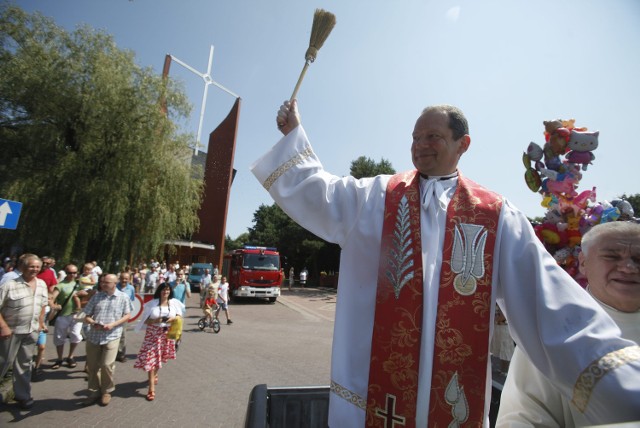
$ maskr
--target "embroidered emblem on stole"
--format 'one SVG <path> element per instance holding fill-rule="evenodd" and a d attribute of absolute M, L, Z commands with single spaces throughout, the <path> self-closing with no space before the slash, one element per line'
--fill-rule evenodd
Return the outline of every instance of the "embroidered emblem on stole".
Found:
<path fill-rule="evenodd" d="M 483 231 L 484 227 L 472 224 L 462 224 L 459 226 L 455 226 L 455 230 L 453 248 L 451 262 L 451 270 L 458 275 L 454 278 L 454 288 L 461 295 L 468 296 L 472 294 L 476 291 L 477 279 L 481 278 L 484 274 L 484 251 L 487 234 L 486 230 Z"/>
<path fill-rule="evenodd" d="M 484 419 L 484 405 L 489 336 L 493 252 L 498 220 L 502 205 L 502 198 L 459 175 L 457 189 L 448 207 L 440 281 L 428 426 L 458 426 L 463 423 L 482 426 Z M 423 278 L 420 221 L 420 191 L 417 170 L 394 175 L 387 186 L 373 333 L 367 404 L 366 427 L 415 427 L 423 304 Z"/>

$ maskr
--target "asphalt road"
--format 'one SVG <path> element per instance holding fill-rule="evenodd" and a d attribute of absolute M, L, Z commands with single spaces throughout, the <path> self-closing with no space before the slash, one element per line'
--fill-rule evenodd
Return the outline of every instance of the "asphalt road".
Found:
<path fill-rule="evenodd" d="M 128 362 L 117 364 L 115 376 L 117 385 L 111 403 L 106 407 L 95 405 L 86 408 L 78 405 L 87 395 L 84 367 L 85 357 L 84 344 L 79 345 L 76 355 L 78 365 L 74 370 L 65 366 L 55 371 L 48 369 L 55 359 L 55 349 L 50 331 L 47 344 L 44 381 L 32 383 L 32 394 L 37 403 L 31 410 L 22 411 L 14 403 L 0 404 L 0 426 L 34 427 L 49 426 L 97 427 L 132 426 L 172 426 L 243 427 L 250 390 L 259 383 L 274 386 L 329 385 L 330 357 L 336 294 L 328 290 L 300 289 L 283 290 L 283 295 L 274 305 L 256 299 L 230 305 L 234 325 L 223 324 L 220 334 L 199 331 L 196 324 L 202 313 L 197 307 L 199 300 L 195 295 L 189 300 L 183 339 L 177 359 L 167 363 L 160 372 L 155 401 L 149 403 L 145 398 L 147 391 L 146 372 L 132 368 L 144 334 L 135 332 L 130 324 L 127 339 Z"/>

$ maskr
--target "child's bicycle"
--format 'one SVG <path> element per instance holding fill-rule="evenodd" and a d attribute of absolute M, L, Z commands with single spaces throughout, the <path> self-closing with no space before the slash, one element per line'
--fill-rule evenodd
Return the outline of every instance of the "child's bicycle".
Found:
<path fill-rule="evenodd" d="M 198 326 L 201 331 L 204 331 L 205 328 L 212 328 L 213 330 L 216 334 L 220 332 L 221 326 L 220 322 L 217 318 L 213 318 L 212 322 L 207 316 L 205 316 L 198 320 Z"/>

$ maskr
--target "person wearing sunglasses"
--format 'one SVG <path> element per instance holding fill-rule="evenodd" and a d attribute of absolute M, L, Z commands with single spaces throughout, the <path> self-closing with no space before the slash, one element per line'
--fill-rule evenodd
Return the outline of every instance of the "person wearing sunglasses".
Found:
<path fill-rule="evenodd" d="M 57 359 L 51 367 L 51 369 L 56 370 L 60 368 L 64 361 L 63 359 L 64 347 L 67 337 L 69 338 L 69 352 L 67 360 L 68 368 L 75 368 L 77 364 L 74 356 L 77 346 L 82 340 L 81 329 L 82 331 L 82 323 L 75 320 L 74 316 L 80 309 L 80 302 L 78 294 L 81 292 L 78 280 L 78 267 L 73 264 L 69 264 L 64 267 L 66 275 L 64 281 L 56 285 L 51 295 L 52 309 L 49 320 L 54 323 L 54 343 L 57 353 Z"/>

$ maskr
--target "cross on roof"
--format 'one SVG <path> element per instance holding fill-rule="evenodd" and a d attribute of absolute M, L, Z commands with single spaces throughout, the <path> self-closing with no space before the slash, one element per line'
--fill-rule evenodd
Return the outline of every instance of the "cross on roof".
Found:
<path fill-rule="evenodd" d="M 196 142 L 194 150 L 194 155 L 197 155 L 199 145 L 201 138 L 203 120 L 206 106 L 207 94 L 209 85 L 213 84 L 214 85 L 236 98 L 240 97 L 212 79 L 211 74 L 212 61 L 214 48 L 211 44 L 207 71 L 206 73 L 202 73 L 185 63 L 173 55 L 168 55 L 171 59 L 188 70 L 202 78 L 204 83 L 205 83 L 201 106 L 199 122 L 196 139 Z"/>

